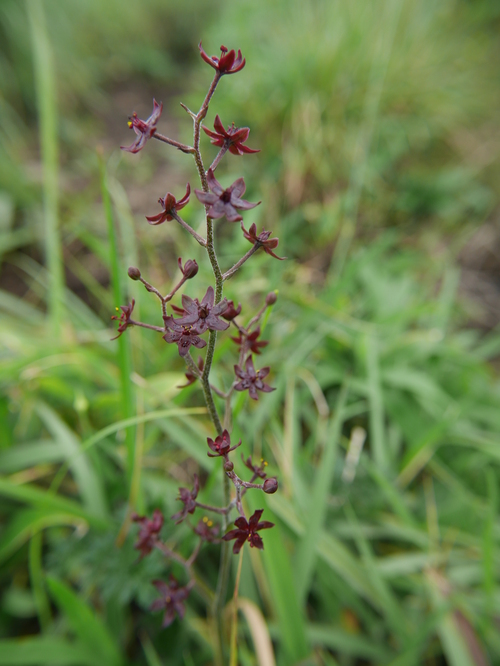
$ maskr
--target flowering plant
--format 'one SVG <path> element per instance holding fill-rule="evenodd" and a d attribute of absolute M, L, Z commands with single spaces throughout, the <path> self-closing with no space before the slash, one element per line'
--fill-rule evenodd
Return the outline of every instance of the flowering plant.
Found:
<path fill-rule="evenodd" d="M 144 122 L 133 113 L 128 125 L 136 134 L 135 143 L 122 149 L 132 153 L 141 151 L 150 139 L 157 139 L 193 156 L 201 188 L 194 190 L 196 198 L 205 209 L 206 237 L 201 236 L 181 217 L 180 212 L 190 201 L 191 187 L 188 182 L 185 194 L 179 199 L 169 192 L 158 200 L 163 211 L 146 218 L 151 226 L 174 220 L 190 234 L 206 251 L 214 277 L 214 285 L 203 286 L 198 299 L 182 294 L 182 307 L 172 305 L 171 300 L 184 284 L 198 275 L 198 263 L 190 258 L 183 264 L 179 257 L 178 264 L 182 277 L 166 295 L 144 279 L 139 268 L 129 267 L 128 274 L 132 280 L 139 281 L 160 300 L 162 325 L 144 323 L 131 318 L 135 301 L 121 307 L 121 314 L 112 318 L 119 320 L 118 336 L 132 325 L 159 331 L 167 344 L 177 344 L 179 353 L 187 365 L 185 387 L 199 381 L 215 432 L 215 438 L 207 437 L 208 457 L 222 459 L 224 486 L 224 505 L 219 507 L 203 504 L 197 500 L 202 480 L 195 474 L 192 488 L 180 488 L 178 498 L 183 507 L 170 518 L 177 524 L 187 520 L 199 509 L 214 513 L 221 521 L 220 527 L 206 516 L 191 528 L 200 540 L 187 561 L 161 541 L 160 533 L 165 517 L 156 509 L 151 519 L 134 514 L 132 519 L 141 526 L 136 546 L 142 559 L 156 548 L 183 566 L 188 581 L 183 586 L 171 575 L 168 583 L 160 580 L 151 581 L 162 597 L 153 603 L 152 610 L 164 611 L 164 627 L 184 616 L 184 602 L 192 589 L 196 589 L 198 582 L 193 567 L 203 542 L 221 543 L 222 551 L 217 589 L 213 601 L 212 612 L 217 628 L 219 661 L 224 662 L 223 608 L 228 584 L 230 541 L 234 540 L 232 551 L 237 555 L 248 541 L 250 547 L 264 549 L 264 542 L 258 531 L 273 527 L 272 522 L 261 520 L 262 508 L 247 517 L 242 500 L 248 489 L 256 489 L 272 495 L 279 488 L 276 477 L 266 477 L 265 464 L 255 465 L 250 456 L 243 462 L 253 474 L 248 482 L 236 475 L 230 454 L 242 444 L 230 442 L 231 398 L 235 391 L 247 391 L 253 400 L 259 400 L 258 392 L 267 393 L 275 390 L 264 381 L 271 369 L 267 366 L 256 371 L 253 359 L 268 342 L 259 339 L 261 333 L 260 322 L 263 315 L 276 301 L 275 291 L 268 294 L 263 305 L 246 326 L 238 321 L 243 308 L 222 296 L 224 284 L 259 249 L 278 259 L 283 259 L 272 252 L 278 244 L 278 238 L 269 239 L 271 232 L 263 230 L 258 236 L 255 223 L 248 232 L 243 225 L 243 212 L 259 205 L 242 199 L 246 189 L 244 178 L 238 178 L 225 190 L 214 174 L 226 151 L 238 156 L 259 152 L 244 145 L 251 130 L 230 125 L 226 131 L 218 114 L 215 119 L 213 132 L 201 124 L 208 112 L 210 102 L 222 77 L 242 70 L 246 63 L 240 52 L 221 47 L 221 58 L 208 56 L 199 44 L 202 59 L 215 70 L 213 79 L 199 111 L 195 113 L 182 105 L 193 121 L 193 146 L 182 144 L 159 133 L 157 127 L 163 107 L 154 100 L 154 113 Z M 220 267 L 214 242 L 214 221 L 224 218 L 229 222 L 239 222 L 243 236 L 253 244 L 250 250 L 238 261 L 223 273 Z M 238 334 L 232 339 L 239 347 L 234 379 L 228 391 L 224 392 L 211 383 L 210 377 L 218 333 L 227 331 L 232 325 Z M 200 131 L 201 127 L 220 150 L 209 168 L 205 169 L 200 147 Z M 214 392 L 225 400 L 225 414 L 222 420 L 213 397 Z M 195 362 L 191 355 L 191 347 L 206 349 L 205 357 Z M 238 513 L 233 529 L 227 530 L 233 510 Z M 201 586 L 201 594 L 206 596 L 206 590 Z"/>

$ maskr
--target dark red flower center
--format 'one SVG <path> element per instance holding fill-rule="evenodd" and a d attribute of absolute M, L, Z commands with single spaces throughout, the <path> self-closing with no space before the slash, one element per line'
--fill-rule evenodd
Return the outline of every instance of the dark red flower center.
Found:
<path fill-rule="evenodd" d="M 224 190 L 220 198 L 224 203 L 229 203 L 231 199 L 231 192 L 228 190 Z"/>

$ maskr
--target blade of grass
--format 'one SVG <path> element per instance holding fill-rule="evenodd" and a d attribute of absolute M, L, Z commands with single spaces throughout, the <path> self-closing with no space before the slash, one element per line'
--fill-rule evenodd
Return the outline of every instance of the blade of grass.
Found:
<path fill-rule="evenodd" d="M 80 641 L 90 649 L 94 650 L 96 655 L 96 663 L 104 663 L 108 666 L 118 666 L 123 663 L 120 654 L 111 636 L 102 621 L 96 617 L 90 607 L 82 601 L 74 591 L 62 582 L 52 577 L 47 577 L 47 584 L 54 601 L 67 618 L 70 625 Z"/>
<path fill-rule="evenodd" d="M 32 40 L 36 91 L 40 128 L 40 135 L 43 170 L 43 186 L 45 229 L 45 248 L 49 278 L 49 284 L 47 295 L 50 322 L 53 335 L 59 336 L 64 312 L 64 275 L 61 243 L 58 217 L 59 181 L 59 162 L 57 128 L 57 107 L 56 78 L 53 55 L 48 34 L 43 5 L 41 0 L 27 0 L 27 8 Z"/>
<path fill-rule="evenodd" d="M 0 562 L 5 561 L 25 543 L 29 539 L 47 527 L 56 526 L 70 526 L 78 528 L 85 532 L 87 525 L 86 521 L 82 518 L 69 513 L 65 513 L 59 510 L 23 509 L 18 511 L 3 532 L 0 542 Z"/>
<path fill-rule="evenodd" d="M 485 605 L 484 610 L 486 623 L 493 630 L 495 614 L 494 615 L 496 583 L 495 582 L 495 554 L 496 549 L 494 532 L 497 513 L 498 499 L 498 491 L 497 486 L 498 480 L 493 470 L 487 470 L 488 508 L 488 513 L 483 531 L 483 586 L 485 597 Z"/>
<path fill-rule="evenodd" d="M 36 406 L 36 410 L 48 430 L 60 447 L 76 482 L 83 502 L 93 513 L 105 517 L 108 513 L 106 498 L 101 479 L 93 467 L 91 462 L 82 450 L 77 436 L 64 422 L 55 411 L 46 404 L 41 403 Z"/>
<path fill-rule="evenodd" d="M 42 561 L 42 533 L 39 532 L 32 535 L 29 547 L 29 566 L 31 589 L 33 593 L 39 621 L 42 632 L 46 632 L 51 620 L 50 606 L 45 589 L 43 580 Z"/>
<path fill-rule="evenodd" d="M 386 647 L 377 644 L 359 635 L 354 635 L 349 633 L 334 626 L 314 624 L 307 624 L 307 633 L 312 644 L 315 645 L 329 648 L 340 652 L 345 659 L 347 655 L 363 659 L 369 659 L 381 663 L 386 663 L 391 653 Z"/>
<path fill-rule="evenodd" d="M 271 598 L 278 621 L 283 650 L 286 656 L 284 663 L 291 664 L 308 656 L 310 650 L 305 631 L 305 620 L 303 608 L 300 604 L 296 593 L 295 578 L 290 561 L 290 557 L 280 532 L 280 525 L 266 531 L 264 538 L 265 546 L 262 556 L 271 594 Z M 254 512 L 262 501 L 252 493 L 248 493 L 247 499 Z M 276 519 L 267 507 L 264 516 L 266 520 L 276 523 Z"/>
<path fill-rule="evenodd" d="M 147 634 L 144 632 L 140 634 L 140 639 L 141 643 L 147 663 L 147 666 L 163 666 L 160 658 L 151 640 Z"/>
<path fill-rule="evenodd" d="M 122 284 L 122 270 L 120 266 L 118 243 L 115 228 L 113 212 L 107 180 L 106 168 L 102 153 L 98 151 L 98 157 L 103 205 L 107 224 L 109 243 L 109 257 L 113 295 L 117 308 L 124 303 L 124 294 Z M 132 361 L 130 341 L 128 336 L 120 335 L 118 339 L 118 362 L 120 370 L 121 388 L 121 397 L 123 414 L 126 419 L 132 417 L 134 413 L 134 398 L 133 385 L 130 377 L 132 372 Z M 126 432 L 127 466 L 126 470 L 129 487 L 131 487 L 135 456 L 135 428 L 129 428 Z"/>
<path fill-rule="evenodd" d="M 316 555 L 316 547 L 325 519 L 334 471 L 336 455 L 340 433 L 344 418 L 344 409 L 349 388 L 345 382 L 341 389 L 333 415 L 328 426 L 327 434 L 324 451 L 321 460 L 318 464 L 312 489 L 312 493 L 305 531 L 301 541 L 298 546 L 294 564 L 294 574 L 298 600 L 301 605 L 305 604 L 306 597 L 311 583 Z"/>
<path fill-rule="evenodd" d="M 265 618 L 257 605 L 248 599 L 240 597 L 238 601 L 238 608 L 244 615 L 251 634 L 257 659 L 258 666 L 275 666 L 275 660 L 273 648 Z"/>
<path fill-rule="evenodd" d="M 110 435 L 127 428 L 134 427 L 145 422 L 160 419 L 191 414 L 206 414 L 207 411 L 205 407 L 184 408 L 180 407 L 152 412 L 116 422 L 107 426 L 93 435 L 83 442 L 78 453 L 73 457 L 82 455 L 86 451 Z M 54 492 L 58 488 L 68 471 L 70 463 L 73 459 L 72 458 L 63 464 L 51 483 L 51 490 Z M 202 457 L 203 462 L 206 464 L 206 459 Z"/>
<path fill-rule="evenodd" d="M 370 445 L 372 450 L 375 463 L 382 473 L 386 472 L 389 468 L 390 464 L 384 426 L 384 412 L 382 388 L 380 376 L 378 341 L 377 337 L 373 334 L 366 337 L 366 362 L 368 391 L 370 435 Z"/>
<path fill-rule="evenodd" d="M 360 129 L 355 153 L 356 157 L 352 165 L 349 181 L 348 191 L 345 197 L 343 215 L 340 221 L 340 227 L 334 253 L 328 275 L 328 284 L 338 280 L 341 275 L 353 240 L 355 235 L 361 198 L 364 189 L 369 167 L 369 159 L 373 138 L 377 125 L 377 118 L 396 35 L 402 8 L 405 3 L 395 0 L 384 3 L 382 10 L 385 16 L 383 22 L 379 24 L 380 35 L 378 35 L 377 54 L 373 59 L 363 112 L 363 122 Z"/>
<path fill-rule="evenodd" d="M 405 619 L 405 614 L 391 588 L 378 569 L 377 564 L 370 545 L 360 530 L 358 520 L 350 503 L 346 503 L 345 508 L 346 517 L 351 523 L 355 531 L 355 540 L 370 581 L 374 588 L 377 596 L 379 606 L 384 614 L 387 622 L 396 636 L 403 644 L 408 634 L 408 630 Z"/>
<path fill-rule="evenodd" d="M 78 503 L 72 500 L 44 491 L 39 488 L 29 485 L 20 485 L 12 483 L 9 479 L 0 477 L 0 495 L 22 502 L 29 504 L 33 504 L 38 508 L 44 508 L 48 510 L 59 511 L 69 514 L 74 517 L 81 518 L 98 528 L 108 528 L 110 523 L 101 516 L 96 515 L 83 507 Z"/>

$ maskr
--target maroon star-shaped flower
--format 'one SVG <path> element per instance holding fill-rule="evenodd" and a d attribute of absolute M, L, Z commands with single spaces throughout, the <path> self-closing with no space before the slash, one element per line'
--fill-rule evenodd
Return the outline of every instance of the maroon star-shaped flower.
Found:
<path fill-rule="evenodd" d="M 233 74 L 241 70 L 245 65 L 245 59 L 242 57 L 241 50 L 238 50 L 237 57 L 234 49 L 230 51 L 222 44 L 220 48 L 221 52 L 221 57 L 219 58 L 215 56 L 208 56 L 202 47 L 201 41 L 199 44 L 200 55 L 205 62 L 218 71 L 221 75 L 228 74 Z"/>
<path fill-rule="evenodd" d="M 139 119 L 135 111 L 129 119 L 128 125 L 130 129 L 133 129 L 137 137 L 133 144 L 128 147 L 121 146 L 121 149 L 135 154 L 141 150 L 149 139 L 156 133 L 156 125 L 161 114 L 163 105 L 156 102 L 156 100 L 153 100 L 153 111 L 151 115 L 146 121 Z"/>
<path fill-rule="evenodd" d="M 225 216 L 229 222 L 241 221 L 243 218 L 239 214 L 237 209 L 246 210 L 256 207 L 261 202 L 253 203 L 240 199 L 247 189 L 243 178 L 239 178 L 228 188 L 224 190 L 215 177 L 212 170 L 210 168 L 207 173 L 207 181 L 211 191 L 207 193 L 200 190 L 195 190 L 195 194 L 200 202 L 211 207 L 207 210 L 207 216 L 213 219 L 218 219 Z"/>
<path fill-rule="evenodd" d="M 270 367 L 265 367 L 256 372 L 253 363 L 251 354 L 246 360 L 245 367 L 246 371 L 243 371 L 240 366 L 236 365 L 234 367 L 235 373 L 240 380 L 234 387 L 235 390 L 240 391 L 249 390 L 249 394 L 252 399 L 258 400 L 257 390 L 267 393 L 274 391 L 275 389 L 266 384 L 263 380 L 270 372 Z"/>
<path fill-rule="evenodd" d="M 203 540 L 211 543 L 219 541 L 218 534 L 219 536 L 219 526 L 213 524 L 212 520 L 206 517 L 205 517 L 199 521 L 197 525 L 194 529 L 195 534 L 196 534 Z"/>
<path fill-rule="evenodd" d="M 246 334 L 240 331 L 238 337 L 231 337 L 231 340 L 238 344 L 241 350 L 243 350 L 245 354 L 251 351 L 256 354 L 260 354 L 261 353 L 260 349 L 268 345 L 270 343 L 267 341 L 259 341 L 258 338 L 261 332 L 258 326 L 253 332 Z"/>
<path fill-rule="evenodd" d="M 244 464 L 253 474 L 254 478 L 260 477 L 258 478 L 264 479 L 267 477 L 267 473 L 264 471 L 268 464 L 261 458 L 261 464 L 258 466 L 253 464 L 251 457 L 249 457 L 245 460 L 242 453 L 241 458 Z"/>
<path fill-rule="evenodd" d="M 216 437 L 215 441 L 209 437 L 207 439 L 207 443 L 212 453 L 207 452 L 208 457 L 223 457 L 227 456 L 229 452 L 233 451 L 241 445 L 241 440 L 235 445 L 231 447 L 231 441 L 230 436 L 227 430 L 224 430 L 222 434 Z"/>
<path fill-rule="evenodd" d="M 158 580 L 151 581 L 162 597 L 154 601 L 150 607 L 151 611 L 165 610 L 162 626 L 167 627 L 171 625 L 177 614 L 181 620 L 185 614 L 184 602 L 189 595 L 191 586 L 180 587 L 178 582 L 171 574 L 168 586 L 165 582 Z"/>
<path fill-rule="evenodd" d="M 274 524 L 268 521 L 259 522 L 264 509 L 255 511 L 248 521 L 242 516 L 235 520 L 236 529 L 231 530 L 221 538 L 226 541 L 236 539 L 233 548 L 233 553 L 238 554 L 246 541 L 250 542 L 250 547 L 255 547 L 259 549 L 264 549 L 263 540 L 257 532 L 263 529 L 273 528 Z"/>
<path fill-rule="evenodd" d="M 178 499 L 184 504 L 183 508 L 177 513 L 171 516 L 171 518 L 176 524 L 180 524 L 186 517 L 188 513 L 193 514 L 196 508 L 196 500 L 199 490 L 199 479 L 197 474 L 194 474 L 194 486 L 192 491 L 186 488 L 179 488 L 179 495 Z"/>
<path fill-rule="evenodd" d="M 137 542 L 134 546 L 135 549 L 140 550 L 141 554 L 140 559 L 149 554 L 153 549 L 157 541 L 158 535 L 163 525 L 164 519 L 160 510 L 156 509 L 154 512 L 151 520 L 144 516 L 140 516 L 136 513 L 132 514 L 132 520 L 140 524 L 140 529 Z"/>
<path fill-rule="evenodd" d="M 227 308 L 225 312 L 221 315 L 226 321 L 231 321 L 237 316 L 241 313 L 242 307 L 240 303 L 235 309 L 233 300 L 229 300 L 227 304 Z"/>
<path fill-rule="evenodd" d="M 120 315 L 118 316 L 115 315 L 111 316 L 111 319 L 120 321 L 118 328 L 118 335 L 111 339 L 113 340 L 116 339 L 126 330 L 129 325 L 133 325 L 130 320 L 135 303 L 135 299 L 133 299 L 129 305 L 119 306 L 122 311 Z M 118 311 L 118 308 L 115 309 Z"/>
<path fill-rule="evenodd" d="M 242 224 L 241 227 L 245 238 L 253 244 L 259 243 L 266 253 L 277 259 L 282 260 L 286 259 L 286 257 L 278 257 L 272 250 L 278 246 L 279 242 L 279 238 L 269 238 L 272 232 L 264 230 L 257 236 L 256 229 L 256 225 L 252 224 L 248 232 Z"/>
<path fill-rule="evenodd" d="M 221 147 L 225 146 L 233 155 L 240 155 L 261 152 L 256 149 L 251 149 L 243 144 L 247 141 L 249 135 L 250 129 L 246 127 L 242 128 L 235 127 L 234 123 L 225 130 L 219 115 L 216 115 L 214 126 L 215 132 L 209 130 L 206 126 L 202 125 L 203 130 L 210 138 L 212 144 Z"/>
<path fill-rule="evenodd" d="M 194 346 L 200 349 L 205 347 L 207 343 L 199 337 L 199 332 L 197 329 L 190 326 L 185 326 L 179 325 L 175 319 L 171 315 L 164 318 L 165 325 L 168 330 L 163 336 L 164 340 L 169 343 L 175 343 L 178 345 L 179 353 L 182 357 L 186 356 L 191 346 Z"/>
<path fill-rule="evenodd" d="M 154 216 L 145 216 L 150 225 L 157 225 L 161 224 L 165 221 L 170 221 L 174 218 L 173 214 L 185 207 L 189 201 L 190 195 L 190 184 L 187 182 L 186 193 L 178 202 L 175 198 L 169 191 L 164 198 L 160 197 L 158 200 L 164 211 Z"/>
<path fill-rule="evenodd" d="M 177 319 L 176 323 L 184 326 L 188 325 L 194 327 L 199 334 L 203 334 L 206 330 L 216 330 L 221 331 L 226 330 L 230 324 L 220 320 L 219 318 L 226 310 L 228 306 L 227 299 L 224 298 L 220 303 L 214 305 L 214 291 L 211 285 L 200 303 L 197 299 L 192 299 L 186 295 L 182 295 L 182 302 L 183 308 L 186 314 L 181 318 Z"/>

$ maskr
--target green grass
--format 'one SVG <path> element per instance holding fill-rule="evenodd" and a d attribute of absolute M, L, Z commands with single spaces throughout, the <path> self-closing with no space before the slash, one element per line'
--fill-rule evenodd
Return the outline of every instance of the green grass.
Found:
<path fill-rule="evenodd" d="M 224 183 L 244 174 L 250 199 L 264 202 L 244 220 L 274 230 L 287 263 L 258 253 L 227 286 L 227 294 L 251 316 L 268 290 L 279 289 L 278 300 L 265 322 L 266 347 L 256 367 L 271 366 L 274 392 L 251 404 L 242 393 L 234 401 L 234 436 L 242 439 L 243 456 L 264 457 L 281 484 L 274 496 L 247 495 L 250 506 L 277 524 L 264 534 L 265 552 L 244 552 L 237 653 L 244 666 L 269 653 L 269 632 L 276 664 L 468 666 L 478 651 L 494 663 L 500 660 L 500 642 L 495 629 L 499 608 L 498 434 L 500 429 L 499 333 L 469 326 L 482 306 L 467 299 L 460 287 L 459 252 L 476 229 L 492 220 L 498 207 L 498 43 L 494 35 L 500 16 L 494 1 L 317 2 L 245 0 L 214 7 L 147 0 L 140 11 L 130 2 L 86 0 L 63 9 L 53 0 L 22 2 L 7 0 L 0 5 L 0 268 L 0 590 L 0 665 L 105 663 L 138 665 L 212 663 L 213 654 L 204 598 L 193 592 L 184 622 L 161 631 L 161 617 L 147 611 L 155 595 L 151 580 L 178 571 L 156 554 L 138 563 L 127 510 L 177 512 L 176 493 L 197 470 L 203 477 L 201 502 L 220 501 L 219 475 L 206 455 L 206 437 L 213 435 L 198 387 L 178 391 L 185 370 L 176 351 L 151 331 L 133 329 L 114 342 L 113 309 L 135 297 L 143 321 L 158 320 L 157 301 L 125 276 L 128 265 L 138 265 L 146 278 L 167 287 L 175 277 L 177 256 L 197 259 L 201 270 L 186 292 L 197 297 L 210 274 L 199 250 L 177 226 L 148 227 L 143 218 L 156 212 L 156 198 L 195 182 L 188 158 L 150 143 L 140 156 L 123 155 L 117 147 L 131 138 L 125 122 L 132 111 L 148 113 L 153 95 L 165 103 L 162 126 L 182 141 L 189 141 L 190 124 L 177 101 L 196 107 L 211 74 L 196 53 L 199 39 L 210 54 L 221 44 L 242 49 L 248 64 L 240 74 L 223 79 L 206 122 L 219 112 L 223 122 L 251 126 L 249 145 L 263 152 L 242 159 L 229 155 L 219 174 Z M 216 227 L 222 267 L 231 266 L 249 247 L 236 229 L 223 223 Z M 216 383 L 228 387 L 236 360 L 234 344 L 222 333 L 216 354 Z M 196 573 L 213 589 L 216 583 L 218 547 L 208 545 Z M 195 544 L 190 531 L 166 521 L 164 536 L 184 554 Z M 194 203 L 185 209 L 188 222 L 196 228 L 200 220 Z"/>

